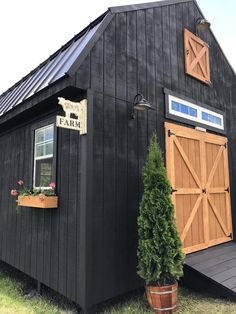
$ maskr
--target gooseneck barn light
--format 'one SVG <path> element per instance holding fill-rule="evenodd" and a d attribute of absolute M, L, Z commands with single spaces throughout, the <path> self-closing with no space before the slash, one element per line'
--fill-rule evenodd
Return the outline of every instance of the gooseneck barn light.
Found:
<path fill-rule="evenodd" d="M 208 29 L 209 29 L 210 25 L 211 25 L 210 22 L 203 18 L 198 18 L 195 23 L 196 33 L 197 36 L 199 32 L 200 31 L 204 31 Z"/>
<path fill-rule="evenodd" d="M 133 105 L 131 117 L 133 120 L 135 117 L 135 110 L 138 111 L 147 111 L 151 109 L 152 109 L 150 103 L 144 98 L 142 94 L 138 93 L 134 98 L 133 103 Z"/>

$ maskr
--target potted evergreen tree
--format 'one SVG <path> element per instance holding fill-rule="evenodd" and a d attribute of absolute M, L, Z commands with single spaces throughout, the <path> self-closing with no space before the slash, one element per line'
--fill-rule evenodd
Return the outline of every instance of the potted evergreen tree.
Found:
<path fill-rule="evenodd" d="M 146 281 L 146 292 L 149 304 L 154 309 L 156 313 L 172 313 L 176 310 L 177 294 L 177 281 L 183 274 L 183 267 L 184 255 L 182 251 L 181 241 L 177 230 L 173 204 L 171 198 L 171 187 L 167 175 L 162 156 L 161 150 L 157 142 L 157 137 L 155 133 L 151 138 L 147 160 L 143 173 L 144 181 L 144 190 L 140 206 L 140 211 L 138 219 L 138 233 L 139 237 L 138 252 L 138 275 Z"/>

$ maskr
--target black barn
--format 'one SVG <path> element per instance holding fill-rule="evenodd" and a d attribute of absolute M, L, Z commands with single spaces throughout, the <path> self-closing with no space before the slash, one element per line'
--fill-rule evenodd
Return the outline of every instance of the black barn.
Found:
<path fill-rule="evenodd" d="M 236 166 L 234 159 L 236 152 L 235 106 L 236 92 L 235 74 L 211 30 L 196 30 L 196 20 L 205 18 L 195 0 L 168 0 L 149 3 L 111 8 L 20 81 L 0 96 L 0 259 L 80 305 L 86 314 L 96 304 L 135 289 L 143 284 L 136 274 L 137 218 L 139 203 L 142 192 L 142 169 L 144 165 L 150 136 L 155 130 L 168 163 L 168 173 L 174 190 L 178 190 L 174 199 L 177 210 L 178 227 L 184 232 L 183 239 L 186 254 L 233 239 L 230 206 L 232 210 L 233 231 L 235 228 L 235 193 L 229 194 L 235 187 Z M 22 207 L 16 212 L 15 199 L 10 196 L 10 190 L 15 186 L 18 179 L 23 179 L 28 186 L 38 186 L 49 177 L 55 184 L 60 206 L 54 209 L 43 209 Z M 88 103 L 87 122 L 87 135 L 81 135 L 78 131 L 56 127 L 56 115 L 65 115 L 58 103 L 58 96 L 74 102 L 86 99 Z M 150 103 L 154 110 L 135 112 L 132 120 L 133 99 L 140 92 Z M 195 207 L 195 196 L 200 198 L 196 225 L 185 216 L 192 215 L 190 206 Z M 208 203 L 202 201 L 207 193 L 203 184 L 208 174 L 215 186 L 206 185 L 212 195 Z M 185 179 L 174 182 L 172 163 Z M 204 155 L 209 162 L 204 166 L 200 165 Z M 208 221 L 202 222 L 206 205 Z M 229 172 L 229 180 L 221 183 L 221 177 L 227 177 Z M 182 197 L 179 189 L 186 189 Z M 220 165 L 213 166 L 216 159 Z M 187 208 L 184 214 L 181 208 Z"/>

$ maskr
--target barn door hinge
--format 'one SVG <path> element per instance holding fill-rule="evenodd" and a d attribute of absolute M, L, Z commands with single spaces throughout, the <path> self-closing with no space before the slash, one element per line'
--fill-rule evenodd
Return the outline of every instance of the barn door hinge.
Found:
<path fill-rule="evenodd" d="M 176 134 L 169 129 L 168 132 L 168 137 L 172 137 L 170 136 L 174 135 Z"/>
<path fill-rule="evenodd" d="M 171 186 L 171 194 L 174 194 L 172 193 L 177 192 L 177 189 L 173 189 Z"/>
<path fill-rule="evenodd" d="M 229 194 L 229 187 L 225 189 L 225 192 L 228 192 Z"/>

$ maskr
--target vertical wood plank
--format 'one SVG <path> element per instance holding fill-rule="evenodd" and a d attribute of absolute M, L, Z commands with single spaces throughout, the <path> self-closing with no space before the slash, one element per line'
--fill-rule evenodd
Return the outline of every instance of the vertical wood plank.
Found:
<path fill-rule="evenodd" d="M 176 90 L 177 89 L 179 85 L 178 68 L 178 61 L 177 32 L 176 9 L 176 5 L 173 5 L 169 7 L 169 18 L 170 44 L 170 55 L 171 61 L 170 59 L 171 66 L 171 70 L 170 68 L 171 74 L 171 86 L 172 90 Z"/>
<path fill-rule="evenodd" d="M 206 144 L 202 135 L 200 138 L 200 146 L 201 166 L 201 181 L 203 189 L 205 188 L 207 180 L 207 176 L 206 163 L 207 159 L 206 150 Z M 209 244 L 209 210 L 208 203 L 206 195 L 203 195 L 203 213 L 204 221 L 203 219 L 204 237 L 204 241 L 207 247 Z"/>
<path fill-rule="evenodd" d="M 60 167 L 60 179 L 59 184 L 58 191 L 60 195 L 60 205 L 59 209 L 60 213 L 59 230 L 59 241 L 58 246 L 59 244 L 58 267 L 58 291 L 62 293 L 67 293 L 67 265 L 68 261 L 67 259 L 68 245 L 67 241 L 68 227 L 68 212 L 69 210 L 67 205 L 69 197 L 69 181 L 70 179 L 68 175 L 69 171 L 69 152 L 68 145 L 70 145 L 70 130 L 64 129 L 59 129 L 60 147 L 60 151 L 59 153 L 61 162 Z"/>
<path fill-rule="evenodd" d="M 116 293 L 123 290 L 127 282 L 127 271 L 126 264 L 128 260 L 127 237 L 128 239 L 127 228 L 127 119 L 131 119 L 127 116 L 129 103 L 118 99 L 126 99 L 127 77 L 127 13 L 117 14 L 116 21 L 116 96 L 117 98 L 115 106 L 115 136 L 116 140 L 115 145 L 115 174 L 116 178 L 115 195 L 115 200 L 116 204 L 115 211 L 116 228 L 115 241 L 115 269 L 116 267 L 115 275 L 116 285 L 115 289 Z M 119 254 L 118 252 L 123 252 L 123 254 Z"/>
<path fill-rule="evenodd" d="M 70 134 L 70 143 L 68 160 L 69 166 L 69 191 L 68 208 L 69 208 L 68 212 L 68 216 L 67 247 L 67 291 L 67 295 L 69 299 L 75 300 L 76 296 L 76 243 L 77 240 L 76 235 L 76 228 L 77 214 L 79 210 L 78 201 L 77 195 L 79 190 L 78 183 L 78 172 L 79 174 L 78 163 L 79 163 L 78 156 L 79 149 L 78 148 L 79 143 L 80 133 L 71 131 Z"/>
<path fill-rule="evenodd" d="M 127 263 L 127 280 L 126 280 L 128 289 L 132 289 L 134 285 L 138 285 L 139 279 L 133 269 L 134 265 L 137 265 L 136 246 L 137 248 L 137 219 L 139 203 L 138 204 L 139 194 L 138 195 L 139 187 L 139 178 L 138 155 L 138 119 L 131 119 L 131 105 L 129 105 L 128 116 L 128 127 L 127 152 L 128 156 L 127 183 L 127 193 L 128 197 L 127 202 L 127 231 L 128 235 L 127 242 L 127 248 L 129 256 Z M 127 98 L 131 103 L 138 90 L 138 86 L 137 71 L 138 67 L 137 60 L 137 11 L 127 12 L 127 90 Z"/>
<path fill-rule="evenodd" d="M 163 50 L 163 68 L 164 78 L 163 83 L 165 87 L 171 89 L 171 59 L 170 50 L 171 52 L 170 45 L 170 23 L 169 6 L 163 6 L 162 8 L 161 6 L 162 16 L 162 30 Z"/>

